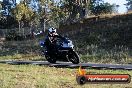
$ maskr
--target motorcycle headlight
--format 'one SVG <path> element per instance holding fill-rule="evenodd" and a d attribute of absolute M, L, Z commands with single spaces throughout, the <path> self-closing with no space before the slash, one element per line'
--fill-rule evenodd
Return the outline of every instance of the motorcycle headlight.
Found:
<path fill-rule="evenodd" d="M 73 48 L 75 46 L 71 43 L 73 42 L 71 40 L 68 44 L 68 46 Z"/>

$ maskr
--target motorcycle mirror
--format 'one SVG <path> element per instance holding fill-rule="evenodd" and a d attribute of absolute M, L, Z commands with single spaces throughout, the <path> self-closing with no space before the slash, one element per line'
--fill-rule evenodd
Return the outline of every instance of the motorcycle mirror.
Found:
<path fill-rule="evenodd" d="M 39 42 L 40 45 L 44 45 L 44 42 L 42 41 Z"/>

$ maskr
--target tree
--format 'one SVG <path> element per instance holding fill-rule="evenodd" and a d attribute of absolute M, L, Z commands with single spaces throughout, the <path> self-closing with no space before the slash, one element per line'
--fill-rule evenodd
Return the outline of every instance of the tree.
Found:
<path fill-rule="evenodd" d="M 62 12 L 64 12 L 64 14 L 67 20 L 67 22 L 72 22 L 73 20 L 73 23 L 75 19 L 75 22 L 77 18 L 77 20 L 79 19 L 83 19 L 83 18 L 88 16 L 89 15 L 97 15 L 109 13 L 113 13 L 114 8 L 115 9 L 114 5 L 112 5 L 108 3 L 104 3 L 104 1 L 102 0 L 63 0 L 60 7 Z"/>
<path fill-rule="evenodd" d="M 14 16 L 14 18 L 18 21 L 19 25 L 19 32 L 21 27 L 21 22 L 23 21 L 25 26 L 26 22 L 26 21 L 30 21 L 34 13 L 33 12 L 24 1 L 22 1 L 13 9 L 12 10 L 12 16 Z"/>
<path fill-rule="evenodd" d="M 132 11 L 132 0 L 125 0 L 128 2 L 125 4 L 128 11 Z"/>
<path fill-rule="evenodd" d="M 63 19 L 65 18 L 64 10 L 63 12 L 60 6 L 60 3 L 56 2 L 58 3 L 54 2 L 52 2 L 50 6 L 50 11 L 49 15 L 50 13 L 49 18 L 49 24 L 51 24 L 55 27 L 59 27 L 60 22 L 64 20 Z"/>
<path fill-rule="evenodd" d="M 3 15 L 10 15 L 11 11 L 11 9 L 15 7 L 16 5 L 16 0 L 3 0 L 2 3 L 2 8 L 4 11 Z"/>
<path fill-rule="evenodd" d="M 47 11 L 49 8 L 49 6 L 50 0 L 38 0 L 39 6 L 38 12 L 41 25 L 43 28 L 43 30 L 41 31 L 45 32 L 46 28 L 46 23 L 48 19 L 48 16 Z"/>
<path fill-rule="evenodd" d="M 0 18 L 2 14 L 2 2 L 0 0 Z"/>
<path fill-rule="evenodd" d="M 90 4 L 90 8 L 91 14 L 96 15 L 104 14 L 109 13 L 111 14 L 113 11 L 114 5 L 112 5 L 108 3 L 104 3 L 104 1 L 102 0 L 91 0 Z"/>
<path fill-rule="evenodd" d="M 61 10 L 65 12 L 65 15 L 68 15 L 68 19 L 69 21 L 73 21 L 75 19 L 80 18 L 78 19 L 83 18 L 88 15 L 89 11 L 89 8 L 90 0 L 63 0 L 63 2 L 61 6 L 61 8 L 64 10 Z"/>

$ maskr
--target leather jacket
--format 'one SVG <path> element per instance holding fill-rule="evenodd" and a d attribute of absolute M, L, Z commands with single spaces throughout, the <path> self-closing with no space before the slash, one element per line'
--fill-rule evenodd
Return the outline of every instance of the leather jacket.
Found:
<path fill-rule="evenodd" d="M 47 48 L 50 48 L 56 44 L 57 38 L 65 39 L 64 38 L 64 36 L 63 38 L 60 34 L 59 36 L 57 33 L 54 35 L 52 35 L 48 34 L 45 40 L 45 44 Z"/>

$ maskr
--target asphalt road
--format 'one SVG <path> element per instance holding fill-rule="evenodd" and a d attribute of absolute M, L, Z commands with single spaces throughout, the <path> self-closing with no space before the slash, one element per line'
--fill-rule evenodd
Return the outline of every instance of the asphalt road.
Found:
<path fill-rule="evenodd" d="M 132 65 L 130 64 L 105 64 L 91 63 L 87 63 L 73 64 L 70 62 L 57 62 L 54 64 L 52 64 L 46 61 L 15 61 L 11 60 L 13 61 L 6 60 L 4 61 L 0 61 L 0 63 L 8 64 L 15 65 L 20 65 L 24 64 L 22 65 L 26 64 L 41 65 L 54 67 L 67 68 L 79 68 L 77 67 L 82 66 L 83 68 L 87 68 L 102 69 L 121 69 L 128 70 L 132 70 Z"/>

